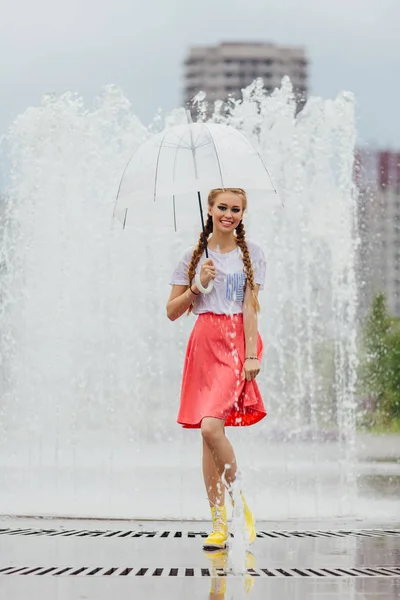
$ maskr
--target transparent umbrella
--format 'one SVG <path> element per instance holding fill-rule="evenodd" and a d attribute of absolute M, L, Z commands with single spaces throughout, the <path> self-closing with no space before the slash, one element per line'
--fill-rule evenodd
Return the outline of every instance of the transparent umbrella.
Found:
<path fill-rule="evenodd" d="M 262 157 L 253 145 L 242 133 L 230 126 L 208 123 L 189 123 L 169 128 L 150 138 L 141 145 L 128 162 L 121 179 L 114 209 L 114 217 L 119 219 L 125 229 L 131 213 L 133 217 L 139 202 L 159 201 L 171 202 L 172 216 L 171 222 L 177 231 L 177 219 L 176 200 L 178 196 L 189 194 L 198 205 L 203 233 L 205 228 L 202 204 L 202 195 L 215 188 L 240 188 L 261 191 L 276 200 L 277 193 Z M 208 258 L 207 245 L 205 241 L 205 253 Z M 210 284 L 209 291 L 213 288 Z"/>
<path fill-rule="evenodd" d="M 166 201 L 171 203 L 171 223 L 177 231 L 176 198 L 181 195 L 193 194 L 193 201 L 198 204 L 203 231 L 204 223 L 201 195 L 214 188 L 243 188 L 248 191 L 255 190 L 264 192 L 276 200 L 277 194 L 266 166 L 258 151 L 242 133 L 230 126 L 208 123 L 190 123 L 169 128 L 150 138 L 142 144 L 130 159 L 121 178 L 113 214 L 125 227 L 129 219 L 129 212 L 137 207 L 137 201 Z"/>

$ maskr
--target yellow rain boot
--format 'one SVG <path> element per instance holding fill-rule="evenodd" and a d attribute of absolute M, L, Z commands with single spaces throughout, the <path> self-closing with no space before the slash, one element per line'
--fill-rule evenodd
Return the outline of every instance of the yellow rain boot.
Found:
<path fill-rule="evenodd" d="M 255 519 L 246 502 L 243 496 L 242 498 L 243 500 L 244 518 L 245 522 L 246 538 L 247 543 L 249 544 L 253 543 L 256 537 Z"/>
<path fill-rule="evenodd" d="M 253 543 L 256 537 L 255 520 L 253 515 L 248 506 L 243 494 L 241 494 L 240 497 L 242 504 L 245 526 L 245 540 L 247 544 Z M 231 502 L 234 510 L 235 504 L 233 497 L 231 495 Z"/>
<path fill-rule="evenodd" d="M 211 507 L 213 530 L 211 534 L 204 540 L 203 548 L 208 550 L 225 548 L 228 538 L 228 529 L 226 509 L 226 506 L 214 506 L 216 507 Z"/>

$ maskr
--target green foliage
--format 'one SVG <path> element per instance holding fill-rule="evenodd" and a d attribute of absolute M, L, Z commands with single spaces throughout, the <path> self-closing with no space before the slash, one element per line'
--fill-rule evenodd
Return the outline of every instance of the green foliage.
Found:
<path fill-rule="evenodd" d="M 378 294 L 372 304 L 371 310 L 365 321 L 362 337 L 362 352 L 359 375 L 363 397 L 368 397 L 373 408 L 369 421 L 382 427 L 385 423 L 388 427 L 392 421 L 400 417 L 400 334 L 399 319 L 391 317 L 388 313 L 385 300 L 383 294 Z"/>

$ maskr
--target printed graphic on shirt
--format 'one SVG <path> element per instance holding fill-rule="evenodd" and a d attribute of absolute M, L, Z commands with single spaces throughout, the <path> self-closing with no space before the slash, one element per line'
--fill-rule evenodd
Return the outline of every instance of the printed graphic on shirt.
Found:
<path fill-rule="evenodd" d="M 227 274 L 226 279 L 226 299 L 230 301 L 234 301 L 239 302 L 243 301 L 244 297 L 244 289 L 246 278 L 245 272 L 237 272 L 233 273 Z"/>

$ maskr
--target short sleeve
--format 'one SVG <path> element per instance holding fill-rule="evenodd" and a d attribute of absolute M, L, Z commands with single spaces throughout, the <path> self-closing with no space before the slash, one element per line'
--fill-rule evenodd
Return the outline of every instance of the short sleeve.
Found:
<path fill-rule="evenodd" d="M 170 280 L 170 285 L 189 285 L 188 276 L 188 270 L 191 258 L 193 252 L 193 248 L 189 248 L 184 254 L 176 266 L 174 271 Z"/>
<path fill-rule="evenodd" d="M 254 274 L 254 282 L 260 286 L 260 290 L 263 290 L 264 288 L 266 273 L 266 261 L 264 253 L 262 249 L 258 244 L 254 244 L 252 249 L 251 256 Z"/>

